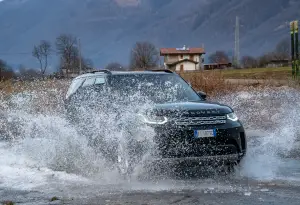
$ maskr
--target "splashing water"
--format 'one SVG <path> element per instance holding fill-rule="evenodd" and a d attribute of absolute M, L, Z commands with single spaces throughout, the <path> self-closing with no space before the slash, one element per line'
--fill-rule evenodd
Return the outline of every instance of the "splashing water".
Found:
<path fill-rule="evenodd" d="M 300 106 L 299 100 L 300 92 L 294 89 L 286 87 L 281 87 L 279 88 L 254 89 L 250 91 L 240 92 L 225 96 L 217 100 L 227 103 L 232 106 L 234 110 L 238 113 L 246 129 L 248 137 L 248 153 L 242 164 L 241 174 L 245 176 L 252 177 L 263 180 L 270 180 L 278 178 L 278 173 L 284 166 L 287 157 L 300 157 L 300 147 L 298 142 L 300 138 L 298 125 L 300 121 L 298 113 Z"/>
<path fill-rule="evenodd" d="M 98 109 L 89 110 L 87 106 L 79 107 L 82 120 L 77 126 L 70 123 L 65 114 L 61 109 L 62 105 L 52 111 L 48 109 L 41 109 L 44 104 L 37 104 L 36 100 L 40 99 L 39 93 L 33 92 L 24 92 L 20 94 L 12 95 L 5 100 L 1 100 L 1 104 L 0 135 L 1 145 L 0 150 L 3 154 L 0 157 L 0 180 L 4 186 L 21 188 L 23 184 L 31 184 L 23 187 L 25 189 L 49 183 L 48 178 L 57 173 L 65 174 L 63 178 L 80 178 L 85 179 L 95 178 L 104 183 L 120 182 L 120 177 L 116 169 L 115 165 L 110 162 L 102 152 L 97 152 L 94 147 L 90 146 L 91 142 L 95 142 L 100 138 L 104 140 L 107 147 L 111 146 L 117 140 L 121 141 L 131 137 L 137 140 L 144 141 L 145 146 L 151 146 L 151 140 L 154 133 L 152 129 L 136 122 L 136 108 L 145 109 L 151 106 L 150 102 L 142 105 L 135 103 L 128 105 L 108 103 Z M 121 114 L 115 112 L 115 109 L 121 110 Z M 127 150 L 119 154 L 125 156 Z M 42 96 L 44 100 L 48 98 L 46 96 Z M 134 99 L 138 96 L 130 96 Z M 63 103 L 59 99 L 57 103 Z M 20 183 L 21 186 L 15 186 Z M 96 97 L 93 101 L 97 101 Z M 104 101 L 109 99 L 102 99 Z"/>
<path fill-rule="evenodd" d="M 130 136 L 136 139 L 144 140 L 148 150 L 152 149 L 151 140 L 154 134 L 153 130 L 148 127 L 139 126 L 134 117 L 138 106 L 145 109 L 152 106 L 151 103 L 146 103 L 142 106 L 137 104 L 128 105 L 120 104 L 114 105 L 123 112 L 119 116 L 113 111 L 113 104 L 109 112 L 105 106 L 94 112 L 84 109 L 81 117 L 84 117 L 86 126 L 83 131 L 70 124 L 62 110 L 62 93 L 56 90 L 42 92 L 25 92 L 13 95 L 6 99 L 0 98 L 1 113 L 0 118 L 0 137 L 1 141 L 0 148 L 0 186 L 24 189 L 33 189 L 50 183 L 51 179 L 59 179 L 61 183 L 67 181 L 90 182 L 90 179 L 96 179 L 103 184 L 120 182 L 120 177 L 114 166 L 107 161 L 103 154 L 96 152 L 89 144 L 89 139 L 96 139 L 100 136 L 104 138 L 108 146 L 115 140 L 122 140 L 128 135 L 127 131 L 130 130 Z M 290 88 L 284 88 L 254 89 L 247 91 L 239 92 L 213 99 L 213 100 L 230 105 L 237 113 L 247 129 L 248 137 L 248 153 L 242 164 L 241 173 L 244 176 L 262 179 L 275 179 L 285 156 L 298 156 L 298 131 L 297 127 L 300 119 L 297 114 L 300 107 L 299 101 L 300 92 Z M 58 104 L 50 109 L 42 107 L 47 100 L 52 100 L 52 104 Z M 53 100 L 54 95 L 57 99 Z"/>

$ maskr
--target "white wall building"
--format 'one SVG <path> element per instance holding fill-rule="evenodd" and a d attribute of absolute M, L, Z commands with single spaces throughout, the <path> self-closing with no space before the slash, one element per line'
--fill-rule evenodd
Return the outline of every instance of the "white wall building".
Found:
<path fill-rule="evenodd" d="M 160 51 L 160 55 L 164 57 L 164 67 L 171 70 L 176 71 L 191 71 L 200 70 L 202 69 L 203 59 L 203 54 L 205 54 L 205 52 L 203 48 L 186 48 L 185 46 L 182 48 L 161 48 Z"/>

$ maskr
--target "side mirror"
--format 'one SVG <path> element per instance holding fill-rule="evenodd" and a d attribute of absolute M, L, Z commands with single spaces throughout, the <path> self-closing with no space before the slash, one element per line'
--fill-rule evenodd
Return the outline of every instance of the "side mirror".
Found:
<path fill-rule="evenodd" d="M 202 99 L 206 100 L 207 94 L 205 92 L 199 91 L 197 93 Z"/>

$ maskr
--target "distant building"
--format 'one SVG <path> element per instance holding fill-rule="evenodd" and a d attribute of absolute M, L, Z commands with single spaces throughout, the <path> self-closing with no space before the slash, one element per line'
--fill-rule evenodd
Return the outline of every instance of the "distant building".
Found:
<path fill-rule="evenodd" d="M 278 67 L 288 67 L 290 65 L 290 61 L 287 59 L 278 60 L 272 59 L 274 60 L 269 61 L 267 65 L 267 67 L 275 68 Z"/>
<path fill-rule="evenodd" d="M 206 70 L 210 70 L 219 69 L 223 69 L 232 68 L 232 63 L 227 63 L 223 62 L 225 63 L 218 63 L 204 64 L 203 66 L 205 71 Z"/>
<path fill-rule="evenodd" d="M 164 56 L 164 65 L 165 69 L 169 69 L 175 71 L 190 71 L 201 70 L 202 68 L 202 63 L 204 62 L 203 57 L 202 55 L 206 53 L 205 52 L 203 48 L 188 48 L 184 46 L 183 48 L 161 48 L 160 51 L 160 56 Z"/>

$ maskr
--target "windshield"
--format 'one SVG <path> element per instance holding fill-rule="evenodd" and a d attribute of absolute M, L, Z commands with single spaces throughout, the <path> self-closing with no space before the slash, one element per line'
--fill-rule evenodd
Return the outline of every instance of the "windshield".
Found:
<path fill-rule="evenodd" d="M 134 75 L 120 75 L 110 76 L 109 81 L 109 88 L 112 93 L 125 97 L 130 96 L 135 96 L 157 103 L 183 102 L 190 101 L 197 101 L 202 100 L 198 95 L 183 79 L 176 75 L 160 74 L 138 74 Z"/>

